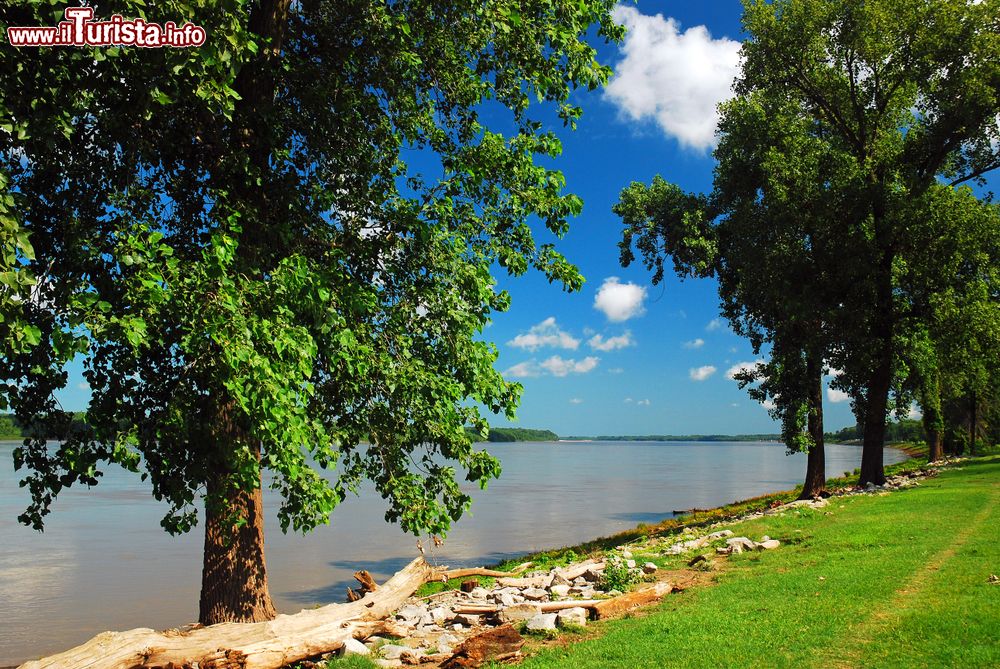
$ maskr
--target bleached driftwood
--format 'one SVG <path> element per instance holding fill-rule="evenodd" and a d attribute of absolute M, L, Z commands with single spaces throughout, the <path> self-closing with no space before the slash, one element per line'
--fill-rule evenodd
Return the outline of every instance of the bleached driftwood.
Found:
<path fill-rule="evenodd" d="M 434 578 L 436 571 L 420 556 L 384 584 L 357 601 L 345 604 L 334 604 L 292 615 L 279 615 L 274 620 L 258 623 L 226 623 L 184 630 L 169 630 L 161 632 L 143 628 L 120 632 L 105 632 L 77 647 L 56 655 L 25 663 L 18 669 L 138 669 L 173 666 L 177 668 L 197 666 L 201 669 L 272 669 L 338 649 L 350 638 L 364 638 L 394 626 L 383 619 L 396 610 L 423 584 Z"/>

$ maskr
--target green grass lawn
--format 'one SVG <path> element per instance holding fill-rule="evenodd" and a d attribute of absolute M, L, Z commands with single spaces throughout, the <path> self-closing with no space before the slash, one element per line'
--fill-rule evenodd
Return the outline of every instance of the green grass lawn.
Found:
<path fill-rule="evenodd" d="M 834 498 L 825 510 L 808 509 L 733 525 L 735 532 L 757 539 L 766 534 L 783 542 L 778 550 L 732 556 L 713 587 L 696 588 L 668 597 L 662 605 L 638 616 L 599 624 L 599 636 L 576 644 L 542 649 L 522 665 L 526 669 L 555 668 L 770 667 L 1000 667 L 1000 585 L 988 584 L 989 576 L 1000 572 L 1000 457 L 994 456 L 966 462 L 917 487 L 885 495 Z"/>

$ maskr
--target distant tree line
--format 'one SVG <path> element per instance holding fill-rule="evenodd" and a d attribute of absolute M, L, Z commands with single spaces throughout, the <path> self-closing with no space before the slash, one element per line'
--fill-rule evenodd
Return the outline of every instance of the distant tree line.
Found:
<path fill-rule="evenodd" d="M 781 434 L 746 434 L 744 435 L 620 435 L 578 436 L 564 437 L 569 440 L 621 441 L 680 442 L 742 442 L 781 441 Z"/>
<path fill-rule="evenodd" d="M 487 441 L 492 442 L 516 442 L 539 441 L 555 441 L 559 440 L 559 436 L 554 432 L 550 430 L 523 428 L 502 428 L 490 427 Z M 477 441 L 481 439 L 480 435 L 470 428 L 468 428 L 470 436 Z"/>
<path fill-rule="evenodd" d="M 26 426 L 13 414 L 0 414 L 0 439 L 10 440 L 27 438 L 58 439 L 56 440 L 66 439 L 69 435 L 82 434 L 88 429 L 84 417 L 84 412 L 63 412 L 58 420 L 48 420 L 43 424 Z"/>

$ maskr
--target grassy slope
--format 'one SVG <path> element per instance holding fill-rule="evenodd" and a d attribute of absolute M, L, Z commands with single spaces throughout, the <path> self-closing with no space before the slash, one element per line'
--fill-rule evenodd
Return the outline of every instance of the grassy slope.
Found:
<path fill-rule="evenodd" d="M 757 538 L 765 533 L 784 542 L 780 550 L 735 556 L 715 587 L 695 589 L 673 596 L 648 615 L 607 623 L 600 637 L 565 647 L 544 650 L 524 664 L 525 669 L 630 667 L 984 667 L 1000 665 L 1000 586 L 986 583 L 990 574 L 999 571 L 997 543 L 1000 533 L 1000 458 L 992 457 L 970 462 L 916 488 L 885 495 L 836 499 L 828 509 L 763 518 L 734 527 L 738 533 Z"/>

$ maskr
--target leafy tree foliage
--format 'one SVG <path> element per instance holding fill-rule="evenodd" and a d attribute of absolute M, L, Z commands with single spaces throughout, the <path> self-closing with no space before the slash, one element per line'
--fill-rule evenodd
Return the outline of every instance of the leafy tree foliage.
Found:
<path fill-rule="evenodd" d="M 202 498 L 207 511 L 201 621 L 259 619 L 274 615 L 266 591 L 259 510 L 262 476 L 281 493 L 280 526 L 305 531 L 327 521 L 336 505 L 368 478 L 388 502 L 386 517 L 411 532 L 443 532 L 470 505 L 459 476 L 483 485 L 500 472 L 496 459 L 472 447 L 466 424 L 487 435 L 477 403 L 512 417 L 521 389 L 493 370 L 496 348 L 478 337 L 494 312 L 508 308 L 508 294 L 496 291 L 491 266 L 518 276 L 532 268 L 573 290 L 583 278 L 552 244 L 535 242 L 531 218 L 557 239 L 582 207 L 559 173 L 534 161 L 559 155 L 560 140 L 540 119 L 542 113 L 572 127 L 581 111 L 568 100 L 573 88 L 596 88 L 609 77 L 584 35 L 618 40 L 622 31 L 611 21 L 612 2 L 413 0 L 392 3 L 316 0 L 119 2 L 101 3 L 99 13 L 196 23 L 206 28 L 209 40 L 199 49 L 48 49 L 7 51 L 0 63 L 0 220 L 3 224 L 3 378 L 0 399 L 27 426 L 51 422 L 60 412 L 53 393 L 66 384 L 65 364 L 82 354 L 92 394 L 85 434 L 68 435 L 55 449 L 33 439 L 14 454 L 33 501 L 21 520 L 39 529 L 59 491 L 75 483 L 96 484 L 104 462 L 115 462 L 150 479 L 154 495 L 169 505 L 163 524 L 171 533 L 191 530 Z M 50 25 L 63 5 L 34 4 L 0 9 L 0 25 Z"/>
<path fill-rule="evenodd" d="M 745 26 L 752 37 L 745 46 L 743 74 L 736 88 L 740 96 L 758 92 L 766 97 L 786 100 L 813 122 L 837 158 L 843 178 L 827 186 L 840 197 L 843 237 L 850 241 L 847 258 L 859 261 L 868 273 L 852 272 L 855 282 L 839 301 L 848 317 L 841 328 L 844 355 L 833 360 L 844 373 L 839 381 L 852 392 L 856 410 L 866 423 L 861 481 L 883 481 L 881 451 L 890 390 L 899 367 L 897 336 L 907 307 L 897 301 L 898 265 L 904 261 L 913 226 L 922 219 L 911 210 L 940 179 L 952 186 L 977 179 L 1000 166 L 998 111 L 1000 104 L 1000 63 L 996 56 L 1000 43 L 999 6 L 996 1 L 935 0 L 873 1 L 786 0 L 772 3 L 755 0 L 746 4 Z"/>
<path fill-rule="evenodd" d="M 925 323 L 916 306 L 931 287 L 916 280 L 929 275 L 922 271 L 906 275 L 909 265 L 923 262 L 920 255 L 938 206 L 936 199 L 969 197 L 951 190 L 1000 166 L 998 110 L 1000 106 L 1000 27 L 998 2 L 907 0 L 900 2 L 860 0 L 746 0 L 744 23 L 748 35 L 736 99 L 723 107 L 714 191 L 708 199 L 657 186 L 634 185 L 624 192 L 618 209 L 628 227 L 623 240 L 623 261 L 630 262 L 633 242 L 660 279 L 664 257 L 672 258 L 680 274 L 717 274 L 724 310 L 738 331 L 774 347 L 769 368 L 744 379 L 765 381 L 754 392 L 778 398 L 786 434 L 798 434 L 805 419 L 802 400 L 812 383 L 802 384 L 802 360 L 822 360 L 841 371 L 835 384 L 850 393 L 856 413 L 865 426 L 861 482 L 883 482 L 882 447 L 891 390 L 902 387 L 915 319 Z M 962 281 L 960 274 L 946 274 L 946 282 Z"/>

